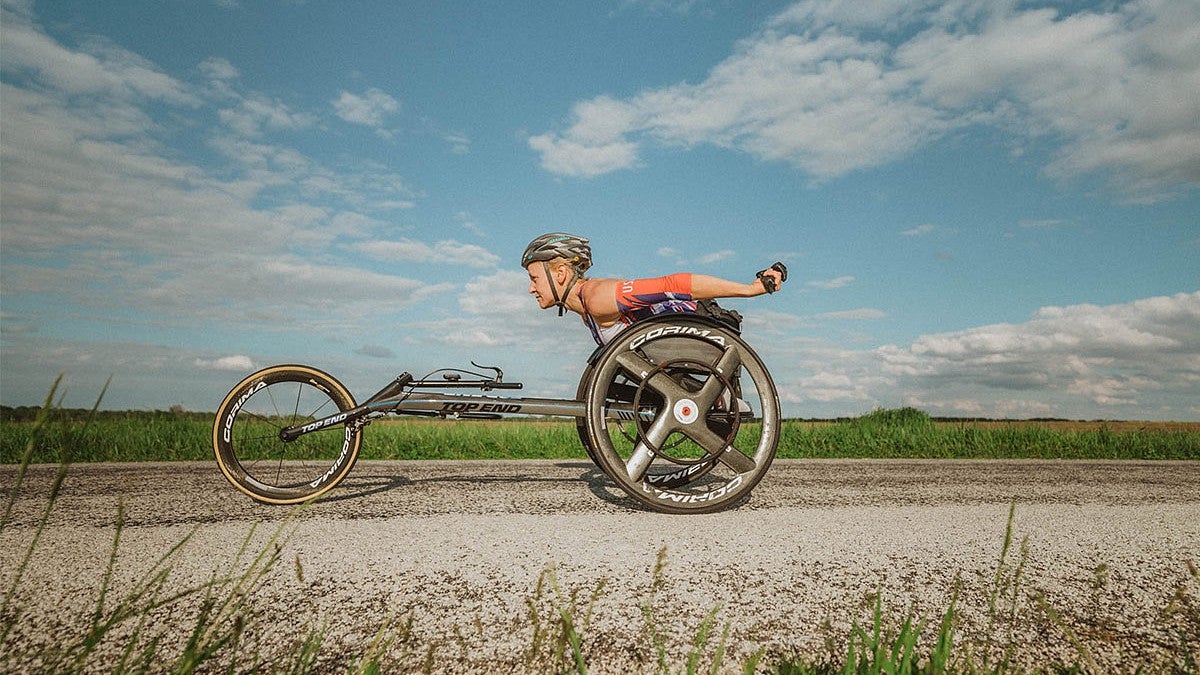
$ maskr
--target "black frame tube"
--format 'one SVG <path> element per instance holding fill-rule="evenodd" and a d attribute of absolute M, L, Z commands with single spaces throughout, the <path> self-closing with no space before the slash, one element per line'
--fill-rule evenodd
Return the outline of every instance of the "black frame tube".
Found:
<path fill-rule="evenodd" d="M 408 373 L 404 373 L 361 405 L 305 424 L 288 427 L 280 431 L 279 436 L 285 442 L 294 441 L 302 435 L 340 424 L 351 424 L 371 414 L 403 414 L 450 417 L 461 419 L 485 419 L 514 414 L 583 418 L 587 415 L 585 401 L 571 399 L 483 396 L 460 394 L 425 393 L 414 395 L 414 387 L 441 388 L 516 389 L 522 388 L 521 383 L 506 383 L 487 380 L 457 381 L 414 381 Z M 634 407 L 630 404 L 609 406 L 609 416 L 615 419 L 635 419 Z"/>

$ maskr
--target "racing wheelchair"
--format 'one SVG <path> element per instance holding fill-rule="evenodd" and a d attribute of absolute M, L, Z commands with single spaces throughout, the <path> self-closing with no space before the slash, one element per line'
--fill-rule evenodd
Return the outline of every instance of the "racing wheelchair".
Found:
<path fill-rule="evenodd" d="M 363 442 L 364 429 L 373 421 L 398 414 L 468 420 L 495 419 L 510 415 L 574 417 L 579 437 L 590 459 L 631 498 L 654 511 L 677 514 L 714 512 L 745 500 L 772 465 L 780 433 L 780 408 L 774 383 L 763 361 L 741 337 L 737 325 L 698 314 L 682 313 L 657 316 L 634 324 L 591 355 L 580 379 L 575 400 L 494 396 L 485 392 L 522 389 L 522 383 L 504 381 L 502 370 L 473 364 L 477 371 L 442 369 L 417 380 L 407 371 L 360 404 L 336 378 L 311 366 L 281 364 L 253 373 L 234 386 L 218 409 L 213 428 L 213 444 L 219 469 L 238 490 L 265 504 L 294 504 L 322 496 L 338 485 L 353 468 Z M 485 394 L 458 394 L 444 390 L 478 389 Z"/>

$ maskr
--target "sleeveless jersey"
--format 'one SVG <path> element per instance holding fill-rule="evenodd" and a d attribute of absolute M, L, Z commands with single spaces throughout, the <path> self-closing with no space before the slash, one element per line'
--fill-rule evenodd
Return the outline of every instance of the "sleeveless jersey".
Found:
<path fill-rule="evenodd" d="M 627 327 L 648 317 L 666 313 L 694 313 L 698 305 L 692 296 L 692 275 L 688 273 L 678 273 L 662 277 L 619 281 L 616 290 L 616 303 L 620 316 L 615 324 L 601 328 L 584 306 L 583 319 L 598 345 L 604 345 Z"/>

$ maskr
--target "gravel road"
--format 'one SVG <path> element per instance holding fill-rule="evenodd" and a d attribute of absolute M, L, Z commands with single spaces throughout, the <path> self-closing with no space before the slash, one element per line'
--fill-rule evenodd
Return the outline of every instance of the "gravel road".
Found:
<path fill-rule="evenodd" d="M 777 461 L 749 501 L 732 510 L 704 516 L 667 516 L 642 510 L 615 490 L 590 463 L 576 461 L 362 462 L 333 495 L 290 520 L 279 563 L 254 594 L 251 634 L 264 654 L 324 625 L 324 667 L 341 667 L 393 616 L 404 626 L 390 652 L 403 668 L 461 671 L 539 671 L 555 656 L 534 635 L 553 628 L 558 609 L 575 603 L 577 624 L 591 672 L 654 672 L 658 658 L 654 635 L 661 636 L 671 671 L 681 671 L 706 618 L 715 611 L 715 628 L 702 652 L 702 668 L 720 656 L 730 672 L 761 651 L 764 665 L 794 653 L 819 658 L 843 650 L 853 621 L 868 622 L 878 592 L 888 620 L 927 616 L 930 637 L 958 588 L 959 641 L 1001 649 L 1015 643 L 1021 665 L 1079 661 L 1105 671 L 1181 664 L 1187 649 L 1200 660 L 1200 581 L 1188 567 L 1200 563 L 1200 462 L 948 461 L 784 461 Z M 44 646 L 84 631 L 109 561 L 119 502 L 126 513 L 109 598 L 125 592 L 173 545 L 195 531 L 171 561 L 171 588 L 190 588 L 231 567 L 255 522 L 250 548 L 257 551 L 293 510 L 255 504 L 228 485 L 212 463 L 75 465 L 71 470 L 15 597 L 23 613 L 4 648 L 9 668 L 30 669 Z M 32 467 L 0 540 L 0 579 L 7 590 L 36 529 L 56 467 Z M 1000 620 L 988 620 L 1010 505 L 1014 502 L 1013 542 L 1001 580 L 1021 569 L 1017 593 L 1002 595 Z M 155 613 L 152 627 L 178 646 L 195 618 L 179 607 Z M 16 480 L 16 467 L 0 467 L 0 484 L 8 493 Z M 109 666 L 123 643 L 98 654 Z"/>

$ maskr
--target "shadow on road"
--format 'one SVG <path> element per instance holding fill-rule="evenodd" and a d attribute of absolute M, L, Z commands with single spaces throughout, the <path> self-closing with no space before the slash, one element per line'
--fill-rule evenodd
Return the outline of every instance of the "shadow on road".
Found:
<path fill-rule="evenodd" d="M 320 502 L 333 503 L 360 499 L 373 495 L 385 493 L 398 488 L 426 485 L 458 483 L 483 486 L 491 484 L 565 484 L 583 482 L 595 496 L 605 502 L 624 509 L 647 510 L 626 495 L 593 463 L 586 461 L 553 463 L 554 468 L 580 471 L 577 478 L 562 476 L 542 476 L 526 472 L 506 473 L 493 472 L 487 475 L 459 473 L 422 478 L 412 478 L 402 475 L 391 475 L 380 473 L 379 467 L 371 467 L 367 470 L 353 471 L 341 484 L 335 494 L 322 498 Z"/>
<path fill-rule="evenodd" d="M 386 473 L 382 466 L 356 467 L 333 494 L 318 500 L 325 503 L 343 503 L 393 491 L 400 488 L 417 488 L 436 485 L 459 484 L 483 488 L 490 485 L 541 485 L 582 483 L 600 501 L 623 511 L 654 512 L 653 510 L 628 496 L 597 466 L 589 461 L 564 461 L 551 464 L 556 475 L 541 475 L 529 472 L 525 466 L 506 473 L 503 466 L 498 466 L 481 475 L 474 466 L 471 473 L 458 472 L 420 478 Z M 750 500 L 748 496 L 731 505 L 725 510 L 739 510 Z"/>

